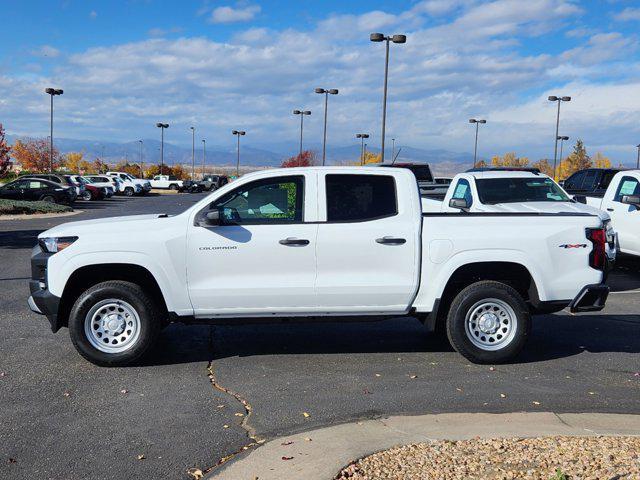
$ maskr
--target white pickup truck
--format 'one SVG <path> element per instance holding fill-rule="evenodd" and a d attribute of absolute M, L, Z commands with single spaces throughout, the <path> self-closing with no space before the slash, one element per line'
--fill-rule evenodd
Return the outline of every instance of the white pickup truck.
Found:
<path fill-rule="evenodd" d="M 150 182 L 152 188 L 157 189 L 162 189 L 179 190 L 183 188 L 183 181 L 178 179 L 174 176 L 164 175 L 156 175 Z"/>
<path fill-rule="evenodd" d="M 596 197 L 575 195 L 576 200 L 585 202 L 589 206 L 600 209 L 610 215 L 612 225 L 617 233 L 618 241 L 618 249 L 622 253 L 636 256 L 640 256 L 640 170 L 625 170 L 615 174 L 608 186 L 602 198 Z"/>
<path fill-rule="evenodd" d="M 532 314 L 553 312 L 568 307 L 574 312 L 602 310 L 609 291 L 604 282 L 607 265 L 604 224 L 598 216 L 581 213 L 422 213 L 415 176 L 407 169 L 362 167 L 314 167 L 269 170 L 249 174 L 220 188 L 179 215 L 142 215 L 66 223 L 41 233 L 32 253 L 29 305 L 33 311 L 47 315 L 53 331 L 68 325 L 72 342 L 83 357 L 96 364 L 106 366 L 125 365 L 136 361 L 151 347 L 161 328 L 173 321 L 188 323 L 228 323 L 271 321 L 278 319 L 380 319 L 402 316 L 418 317 L 430 331 L 443 329 L 456 350 L 473 362 L 494 363 L 510 360 L 522 349 L 530 330 Z"/>
<path fill-rule="evenodd" d="M 118 178 L 122 181 L 125 186 L 124 194 L 128 196 L 132 196 L 131 189 L 126 187 L 133 185 L 135 188 L 135 193 L 139 193 L 143 195 L 147 193 L 152 189 L 151 184 L 148 180 L 134 177 L 126 172 L 108 171 L 107 175 Z"/>

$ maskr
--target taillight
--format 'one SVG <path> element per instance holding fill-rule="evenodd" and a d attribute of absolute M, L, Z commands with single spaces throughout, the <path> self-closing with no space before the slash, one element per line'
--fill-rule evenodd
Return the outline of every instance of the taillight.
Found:
<path fill-rule="evenodd" d="M 606 267 L 606 253 L 605 249 L 606 245 L 606 234 L 605 229 L 602 228 L 598 229 L 586 229 L 587 238 L 593 243 L 593 247 L 589 257 L 589 265 L 595 269 L 604 271 Z"/>

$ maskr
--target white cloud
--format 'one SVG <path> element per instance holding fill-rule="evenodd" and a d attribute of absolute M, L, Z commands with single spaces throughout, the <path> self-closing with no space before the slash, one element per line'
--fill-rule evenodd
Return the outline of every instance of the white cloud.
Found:
<path fill-rule="evenodd" d="M 182 31 L 182 27 L 173 27 L 166 29 L 165 29 L 157 27 L 155 28 L 151 28 L 148 32 L 149 36 L 154 37 L 161 37 L 165 36 L 169 34 L 178 33 Z"/>
<path fill-rule="evenodd" d="M 209 21 L 214 24 L 223 23 L 227 23 L 246 22 L 252 20 L 256 15 L 260 13 L 261 9 L 260 5 L 249 5 L 247 6 L 240 6 L 236 7 L 226 6 L 221 6 L 214 9 L 211 13 Z"/>
<path fill-rule="evenodd" d="M 96 11 L 94 10 L 92 10 L 89 14 L 89 18 L 92 20 L 96 19 L 98 15 Z"/>
<path fill-rule="evenodd" d="M 640 107 L 634 78 L 640 78 L 640 64 L 635 56 L 624 56 L 635 47 L 636 37 L 605 31 L 586 37 L 573 37 L 569 48 L 560 43 L 549 53 L 524 53 L 523 44 L 536 41 L 545 32 L 555 32 L 580 13 L 574 3 L 561 0 L 542 0 L 525 4 L 511 0 L 496 0 L 482 4 L 461 4 L 455 18 L 440 19 L 435 25 L 414 9 L 395 13 L 372 11 L 357 15 L 333 15 L 304 30 L 249 28 L 221 42 L 202 37 L 160 38 L 84 50 L 61 60 L 55 70 L 46 73 L 18 71 L 0 77 L 3 99 L 0 109 L 8 131 L 46 135 L 46 102 L 42 102 L 42 89 L 51 83 L 65 89 L 56 112 L 60 135 L 71 137 L 127 139 L 157 134 L 152 125 L 160 119 L 172 123 L 168 141 L 188 141 L 188 126 L 197 118 L 200 130 L 227 141 L 229 127 L 250 130 L 252 142 L 295 141 L 298 124 L 291 115 L 291 108 L 309 108 L 314 114 L 305 123 L 306 143 L 320 143 L 322 132 L 322 97 L 313 93 L 314 87 L 340 88 L 340 94 L 330 99 L 329 141 L 333 144 L 351 143 L 356 129 L 373 133 L 372 144 L 378 143 L 384 49 L 368 40 L 369 33 L 378 28 L 386 33 L 408 33 L 407 45 L 393 45 L 390 59 L 388 133 L 408 145 L 464 151 L 472 149 L 467 119 L 480 114 L 489 121 L 482 133 L 482 152 L 501 153 L 510 149 L 533 158 L 546 155 L 555 117 L 545 99 L 546 93 L 573 95 L 573 101 L 562 112 L 563 133 L 601 144 L 623 144 L 632 137 L 640 138 L 640 124 L 634 116 Z M 607 80 L 605 88 L 597 83 Z"/>
<path fill-rule="evenodd" d="M 621 21 L 640 21 L 640 8 L 635 8 L 629 7 L 614 15 L 614 19 Z"/>

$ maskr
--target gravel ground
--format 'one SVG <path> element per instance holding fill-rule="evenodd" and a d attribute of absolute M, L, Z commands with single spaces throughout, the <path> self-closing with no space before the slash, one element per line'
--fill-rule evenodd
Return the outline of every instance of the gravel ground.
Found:
<path fill-rule="evenodd" d="M 371 455 L 353 463 L 341 471 L 336 480 L 420 479 L 439 480 L 469 479 L 498 480 L 524 479 L 529 480 L 553 480 L 640 479 L 640 437 L 613 437 L 609 436 L 573 437 L 556 436 L 539 438 L 477 439 L 458 441 L 437 441 L 397 447 Z"/>

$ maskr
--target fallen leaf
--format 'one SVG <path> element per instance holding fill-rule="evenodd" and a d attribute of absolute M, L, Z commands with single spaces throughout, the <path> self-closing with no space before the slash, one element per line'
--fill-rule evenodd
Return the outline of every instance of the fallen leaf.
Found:
<path fill-rule="evenodd" d="M 229 425 L 225 425 L 227 424 L 223 425 L 224 430 L 225 429 L 228 429 L 229 427 Z"/>
<path fill-rule="evenodd" d="M 495 371 L 496 370 L 495 367 L 490 367 L 489 370 L 491 371 Z"/>
<path fill-rule="evenodd" d="M 589 395 L 595 395 L 595 392 L 590 392 L 592 391 L 588 392 Z"/>
<path fill-rule="evenodd" d="M 500 395 L 501 398 L 506 398 L 506 394 L 502 393 Z"/>
<path fill-rule="evenodd" d="M 533 403 L 532 401 L 533 405 L 538 405 L 542 404 L 538 401 L 533 401 Z"/>
<path fill-rule="evenodd" d="M 430 362 L 430 365 L 438 365 L 438 362 Z"/>
<path fill-rule="evenodd" d="M 294 458 L 293 456 L 288 457 L 286 456 L 282 456 L 282 458 L 281 456 L 282 460 L 290 460 Z"/>
<path fill-rule="evenodd" d="M 294 443 L 293 441 L 287 441 L 280 444 L 283 446 L 285 446 L 290 445 Z"/>
<path fill-rule="evenodd" d="M 311 442 L 312 440 L 312 439 L 308 437 L 307 436 L 304 440 L 308 442 Z"/>
<path fill-rule="evenodd" d="M 409 378 L 412 379 L 416 379 L 417 377 L 417 375 L 409 375 Z"/>
<path fill-rule="evenodd" d="M 635 377 L 640 377 L 640 372 L 637 372 L 635 373 L 634 374 Z"/>
<path fill-rule="evenodd" d="M 146 458 L 144 454 L 139 454 L 138 456 L 137 454 L 137 459 L 140 460 L 144 460 Z"/>
<path fill-rule="evenodd" d="M 63 393 L 64 398 L 65 397 L 70 397 L 70 392 L 66 391 Z"/>
<path fill-rule="evenodd" d="M 224 405 L 217 405 L 217 408 L 221 409 L 219 408 L 223 408 L 226 406 Z"/>
<path fill-rule="evenodd" d="M 187 470 L 187 474 L 191 476 L 194 480 L 198 480 L 202 479 L 204 475 L 201 469 L 197 468 L 191 468 Z"/>
<path fill-rule="evenodd" d="M 302 414 L 305 418 L 309 418 L 310 416 L 310 414 L 306 412 L 303 412 Z"/>
<path fill-rule="evenodd" d="M 4 372 L 0 372 L 0 377 L 5 377 L 7 375 L 6 372 L 2 371 Z"/>
<path fill-rule="evenodd" d="M 17 463 L 17 460 L 13 458 L 9 458 L 8 461 L 9 464 L 13 464 Z"/>
<path fill-rule="evenodd" d="M 381 374 L 377 373 L 374 375 L 377 377 L 381 377 Z"/>
<path fill-rule="evenodd" d="M 456 388 L 456 391 L 460 392 L 464 391 L 460 388 Z"/>
<path fill-rule="evenodd" d="M 128 392 L 128 390 L 124 389 L 120 390 L 120 393 L 123 394 L 127 394 Z"/>
<path fill-rule="evenodd" d="M 364 390 L 363 388 L 363 394 L 372 394 L 372 392 L 365 388 Z"/>
<path fill-rule="evenodd" d="M 242 417 L 245 415 L 242 413 L 235 413 L 234 415 L 238 417 Z"/>

